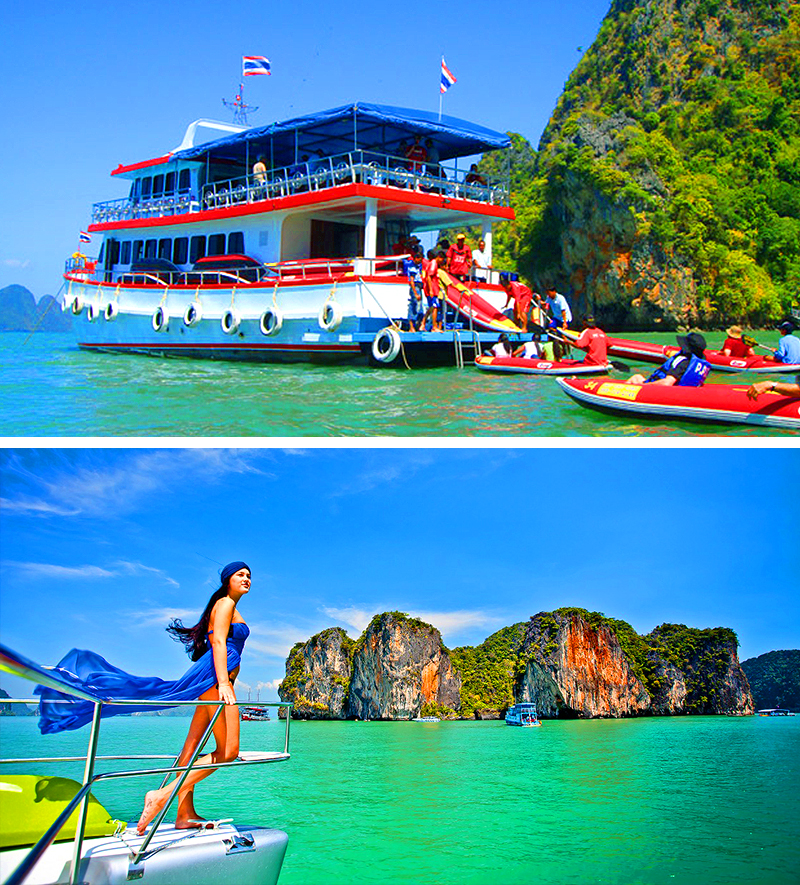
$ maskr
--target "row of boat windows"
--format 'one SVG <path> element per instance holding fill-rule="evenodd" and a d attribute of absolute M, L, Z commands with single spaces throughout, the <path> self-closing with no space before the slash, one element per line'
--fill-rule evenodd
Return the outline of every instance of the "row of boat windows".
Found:
<path fill-rule="evenodd" d="M 130 196 L 132 200 L 157 198 L 165 196 L 170 196 L 176 193 L 182 194 L 190 192 L 191 174 L 191 169 L 184 169 L 177 173 L 173 171 L 135 179 L 132 184 Z"/>
<path fill-rule="evenodd" d="M 126 265 L 152 258 L 166 259 L 177 265 L 195 262 L 201 258 L 208 256 L 244 253 L 244 232 L 232 232 L 227 235 L 223 233 L 199 236 L 125 241 L 110 240 L 108 244 L 109 261 L 106 266 L 110 267 L 119 264 Z"/>

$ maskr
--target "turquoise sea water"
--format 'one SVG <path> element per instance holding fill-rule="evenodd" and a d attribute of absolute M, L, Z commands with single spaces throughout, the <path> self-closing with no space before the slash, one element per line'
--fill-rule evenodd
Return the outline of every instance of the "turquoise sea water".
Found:
<path fill-rule="evenodd" d="M 629 885 L 796 883 L 800 878 L 800 718 L 686 717 L 642 720 L 545 722 L 541 729 L 509 728 L 500 722 L 412 723 L 291 723 L 290 762 L 216 773 L 196 789 L 197 809 L 205 815 L 280 827 L 289 833 L 289 847 L 280 885 L 411 883 L 415 885 L 529 885 L 533 883 L 603 883 Z M 103 723 L 100 751 L 171 752 L 181 745 L 189 720 L 159 717 L 114 719 Z M 40 738 L 35 718 L 2 720 L 1 756 L 84 752 L 87 731 Z M 113 815 L 136 820 L 143 792 L 156 784 L 154 779 L 104 784 L 97 793 Z M 242 746 L 246 749 L 282 748 L 284 723 L 265 723 L 243 723 Z M 80 778 L 80 766 L 72 765 L 68 776 Z"/>
<path fill-rule="evenodd" d="M 395 437 L 559 436 L 641 437 L 676 436 L 733 437 L 796 436 L 792 431 L 737 426 L 655 421 L 608 416 L 584 409 L 562 393 L 552 378 L 531 376 L 494 376 L 471 367 L 406 370 L 342 367 L 259 365 L 81 352 L 69 334 L 0 334 L 0 435 L 15 437 L 111 436 L 240 437 Z M 641 333 L 639 339 L 674 343 L 674 334 Z M 753 380 L 756 376 L 713 375 L 712 379 L 728 383 Z M 709 346 L 720 346 L 723 336 L 709 336 Z M 645 363 L 631 365 L 649 372 Z"/>

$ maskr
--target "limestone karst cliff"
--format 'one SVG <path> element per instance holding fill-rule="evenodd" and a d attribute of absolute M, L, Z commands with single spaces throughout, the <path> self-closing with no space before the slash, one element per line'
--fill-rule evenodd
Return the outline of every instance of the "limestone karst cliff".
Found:
<path fill-rule="evenodd" d="M 785 0 L 613 0 L 592 46 L 586 51 L 565 86 L 532 159 L 516 141 L 514 156 L 523 174 L 511 179 L 517 222 L 500 226 L 495 236 L 497 257 L 539 287 L 554 284 L 569 297 L 578 316 L 591 310 L 606 329 L 671 329 L 692 324 L 719 325 L 732 321 L 759 324 L 778 319 L 789 310 L 800 273 L 800 3 Z M 488 155 L 481 161 L 488 171 L 502 160 Z"/>
<path fill-rule="evenodd" d="M 356 643 L 339 628 L 331 628 L 294 647 L 286 663 L 286 678 L 278 691 L 282 699 L 294 701 L 297 718 L 408 719 L 425 712 L 453 718 L 500 718 L 514 701 L 535 701 L 543 718 L 584 718 L 654 715 L 753 713 L 753 703 L 749 686 L 738 661 L 736 634 L 728 628 L 699 629 L 665 623 L 642 637 L 625 622 L 575 607 L 538 613 L 527 622 L 503 628 L 478 646 L 446 650 L 436 628 L 398 612 L 376 615 Z"/>

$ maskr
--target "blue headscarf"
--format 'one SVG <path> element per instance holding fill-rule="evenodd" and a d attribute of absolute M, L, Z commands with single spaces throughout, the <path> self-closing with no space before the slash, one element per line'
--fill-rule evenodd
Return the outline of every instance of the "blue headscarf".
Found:
<path fill-rule="evenodd" d="M 236 561 L 228 564 L 221 569 L 220 577 L 223 587 L 230 577 L 238 571 L 243 568 L 250 570 L 250 568 L 244 561 Z"/>

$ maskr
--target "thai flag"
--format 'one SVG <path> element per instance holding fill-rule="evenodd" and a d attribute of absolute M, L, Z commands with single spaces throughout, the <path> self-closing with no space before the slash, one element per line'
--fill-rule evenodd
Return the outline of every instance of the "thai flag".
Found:
<path fill-rule="evenodd" d="M 242 70 L 243 76 L 264 75 L 271 75 L 269 58 L 259 56 L 243 56 L 242 61 Z"/>
<path fill-rule="evenodd" d="M 455 77 L 446 66 L 444 58 L 442 56 L 441 69 L 441 78 L 440 91 L 442 95 L 453 85 L 457 82 Z"/>
<path fill-rule="evenodd" d="M 91 243 L 91 236 L 88 232 L 80 231 L 79 234 L 79 241 L 82 243 Z"/>

